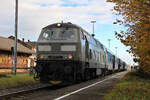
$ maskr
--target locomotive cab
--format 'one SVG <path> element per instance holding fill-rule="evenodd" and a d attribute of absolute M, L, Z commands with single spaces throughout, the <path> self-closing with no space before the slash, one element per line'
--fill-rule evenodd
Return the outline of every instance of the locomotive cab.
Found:
<path fill-rule="evenodd" d="M 58 23 L 57 24 L 53 24 L 46 27 L 42 29 L 42 30 L 37 43 L 37 61 L 36 72 L 39 73 L 40 81 L 43 82 L 47 82 L 48 80 L 55 81 L 72 81 L 74 78 L 74 71 L 78 68 L 76 67 L 75 67 L 79 58 L 79 50 L 78 46 L 79 42 L 78 38 L 79 36 L 78 28 L 72 25 L 73 24 Z"/>

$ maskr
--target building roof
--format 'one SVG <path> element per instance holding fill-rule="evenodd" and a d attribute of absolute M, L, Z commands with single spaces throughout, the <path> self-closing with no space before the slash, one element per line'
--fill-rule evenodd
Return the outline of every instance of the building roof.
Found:
<path fill-rule="evenodd" d="M 0 37 L 0 50 L 11 51 L 11 48 L 14 47 L 14 40 L 10 39 L 11 38 Z M 34 51 L 26 47 L 19 43 L 17 45 L 17 51 L 20 53 L 32 54 L 35 53 Z"/>
<path fill-rule="evenodd" d="M 36 48 L 36 42 L 35 41 L 31 41 L 29 42 L 25 42 L 25 43 L 33 48 Z"/>
<path fill-rule="evenodd" d="M 19 43 L 26 47 L 30 49 L 32 49 L 32 47 L 25 42 L 23 37 L 22 40 L 18 39 L 18 43 Z M 15 38 L 16 37 L 12 36 L 7 37 L 13 40 L 15 40 Z M 29 40 L 28 39 L 28 41 L 29 41 Z"/>

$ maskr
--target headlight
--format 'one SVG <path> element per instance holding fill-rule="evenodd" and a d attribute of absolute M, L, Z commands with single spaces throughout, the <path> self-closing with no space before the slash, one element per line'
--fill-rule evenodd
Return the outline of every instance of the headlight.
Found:
<path fill-rule="evenodd" d="M 46 59 L 47 57 L 47 55 L 39 55 L 39 59 Z"/>
<path fill-rule="evenodd" d="M 68 59 L 72 59 L 72 55 L 70 55 L 69 54 Z"/>
<path fill-rule="evenodd" d="M 42 55 L 41 54 L 39 58 L 42 59 L 45 57 Z"/>

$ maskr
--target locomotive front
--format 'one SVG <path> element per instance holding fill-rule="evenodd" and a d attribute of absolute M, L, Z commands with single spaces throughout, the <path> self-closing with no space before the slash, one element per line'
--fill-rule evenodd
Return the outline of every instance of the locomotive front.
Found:
<path fill-rule="evenodd" d="M 42 82 L 52 82 L 50 83 L 56 82 L 60 82 L 73 81 L 75 76 L 74 75 L 76 68 L 76 64 L 79 59 L 80 58 L 76 55 L 79 55 L 78 49 L 78 28 L 72 25 L 73 24 L 63 23 L 56 23 L 43 28 L 38 40 L 37 45 L 37 62 L 36 71 L 39 75 L 41 83 Z"/>

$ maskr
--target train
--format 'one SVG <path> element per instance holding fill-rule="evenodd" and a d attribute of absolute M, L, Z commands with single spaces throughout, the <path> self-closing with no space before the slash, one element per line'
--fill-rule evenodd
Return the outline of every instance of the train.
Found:
<path fill-rule="evenodd" d="M 84 81 L 95 78 L 100 76 L 104 76 L 110 73 L 112 73 L 126 70 L 127 66 L 126 63 L 116 56 L 99 41 L 94 37 L 94 34 L 90 34 L 82 28 L 75 24 L 70 23 L 72 22 L 65 23 L 61 22 L 63 23 L 57 23 L 51 24 L 43 28 L 39 36 L 37 43 L 36 59 L 36 63 L 37 63 L 35 68 L 36 74 L 36 78 L 39 78 L 41 83 L 49 83 L 53 84 L 54 82 L 58 83 L 62 82 L 64 83 L 73 82 Z"/>

